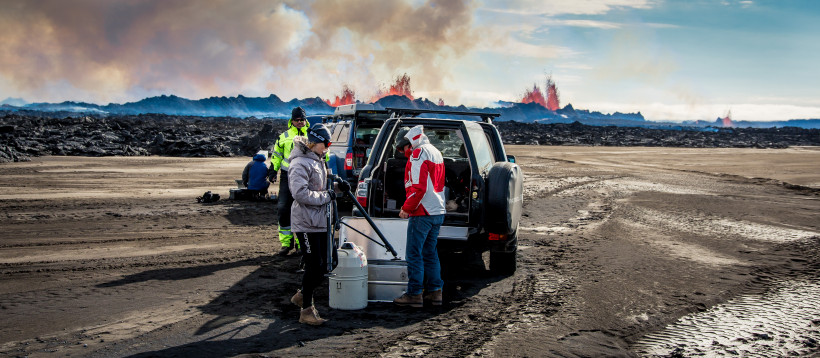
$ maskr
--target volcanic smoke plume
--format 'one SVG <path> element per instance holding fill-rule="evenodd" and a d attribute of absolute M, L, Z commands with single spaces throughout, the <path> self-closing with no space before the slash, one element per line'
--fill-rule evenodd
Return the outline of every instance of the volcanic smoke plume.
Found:
<path fill-rule="evenodd" d="M 348 85 L 343 85 L 341 96 L 336 96 L 334 101 L 332 102 L 328 99 L 324 100 L 327 104 L 333 107 L 337 107 L 341 105 L 354 104 L 355 102 L 355 92 L 351 89 L 350 89 Z"/>
<path fill-rule="evenodd" d="M 546 79 L 546 85 L 547 95 L 545 96 L 541 91 L 537 84 L 534 84 L 532 90 L 526 90 L 524 96 L 521 101 L 523 103 L 536 103 L 552 111 L 556 111 L 560 108 L 559 93 L 551 76 Z"/>
<path fill-rule="evenodd" d="M 470 0 L 322 1 L 260 0 L 226 1 L 166 0 L 117 1 L 95 0 L 1 0 L 0 9 L 0 86 L 7 94 L 33 101 L 59 102 L 67 99 L 96 102 L 118 102 L 171 93 L 182 97 L 199 98 L 241 93 L 253 97 L 274 93 L 283 98 L 301 98 L 326 91 L 327 81 L 339 79 L 327 69 L 345 68 L 342 82 L 358 90 L 379 88 L 377 78 L 388 78 L 404 72 L 414 73 L 414 81 L 429 91 L 443 91 L 447 74 L 483 40 L 473 18 L 479 3 Z M 374 94 L 368 91 L 364 100 Z"/>

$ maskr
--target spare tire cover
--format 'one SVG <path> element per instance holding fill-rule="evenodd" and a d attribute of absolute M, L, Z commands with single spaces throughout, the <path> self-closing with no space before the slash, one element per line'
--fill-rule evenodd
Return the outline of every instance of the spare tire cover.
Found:
<path fill-rule="evenodd" d="M 486 227 L 489 232 L 501 234 L 512 234 L 517 230 L 522 211 L 523 199 L 523 174 L 519 166 L 513 163 L 507 162 L 496 162 L 490 170 L 487 181 L 487 197 L 485 209 L 485 221 Z"/>

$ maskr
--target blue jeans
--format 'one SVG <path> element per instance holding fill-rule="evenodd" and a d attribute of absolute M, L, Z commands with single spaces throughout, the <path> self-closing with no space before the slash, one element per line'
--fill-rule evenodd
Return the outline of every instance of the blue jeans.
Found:
<path fill-rule="evenodd" d="M 433 215 L 431 216 L 413 216 L 409 218 L 407 231 L 406 258 L 408 265 L 408 274 L 409 278 L 407 294 L 412 295 L 420 294 L 426 289 L 429 293 L 443 288 L 443 282 L 441 278 L 441 269 L 436 247 L 440 228 L 444 219 L 444 215 Z"/>

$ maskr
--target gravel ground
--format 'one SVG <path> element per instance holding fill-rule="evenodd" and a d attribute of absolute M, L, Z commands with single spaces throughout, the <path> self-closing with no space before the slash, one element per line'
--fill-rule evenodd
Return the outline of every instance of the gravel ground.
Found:
<path fill-rule="evenodd" d="M 519 270 L 512 276 L 492 276 L 486 269 L 487 255 L 465 253 L 444 257 L 445 306 L 414 310 L 373 303 L 360 312 L 328 309 L 326 288 L 317 295 L 317 308 L 330 322 L 321 327 L 304 327 L 297 322 L 298 310 L 287 301 L 299 284 L 298 256 L 276 257 L 275 204 L 226 200 L 199 205 L 194 198 L 209 189 L 226 197 L 247 160 L 242 158 L 105 157 L 40 157 L 28 162 L 0 164 L 0 320 L 0 356 L 252 356 L 692 356 L 811 356 L 819 354 L 820 306 L 816 302 L 820 272 L 820 167 L 820 151 L 815 147 L 776 149 L 708 149 L 510 146 L 525 172 L 525 211 L 520 231 Z"/>

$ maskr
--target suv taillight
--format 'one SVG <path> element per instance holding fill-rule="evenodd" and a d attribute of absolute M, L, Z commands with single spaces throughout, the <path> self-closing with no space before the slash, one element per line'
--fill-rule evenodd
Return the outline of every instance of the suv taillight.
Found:
<path fill-rule="evenodd" d="M 356 196 L 357 200 L 361 206 L 366 208 L 367 206 L 367 196 L 369 180 L 364 180 L 366 181 L 360 181 L 357 186 L 356 191 Z"/>
<path fill-rule="evenodd" d="M 509 235 L 503 234 L 489 233 L 488 238 L 488 240 L 493 241 L 500 241 L 507 240 L 508 236 Z"/>
<path fill-rule="evenodd" d="M 352 152 L 348 152 L 345 157 L 345 165 L 344 169 L 347 170 L 353 170 L 353 154 Z"/>

